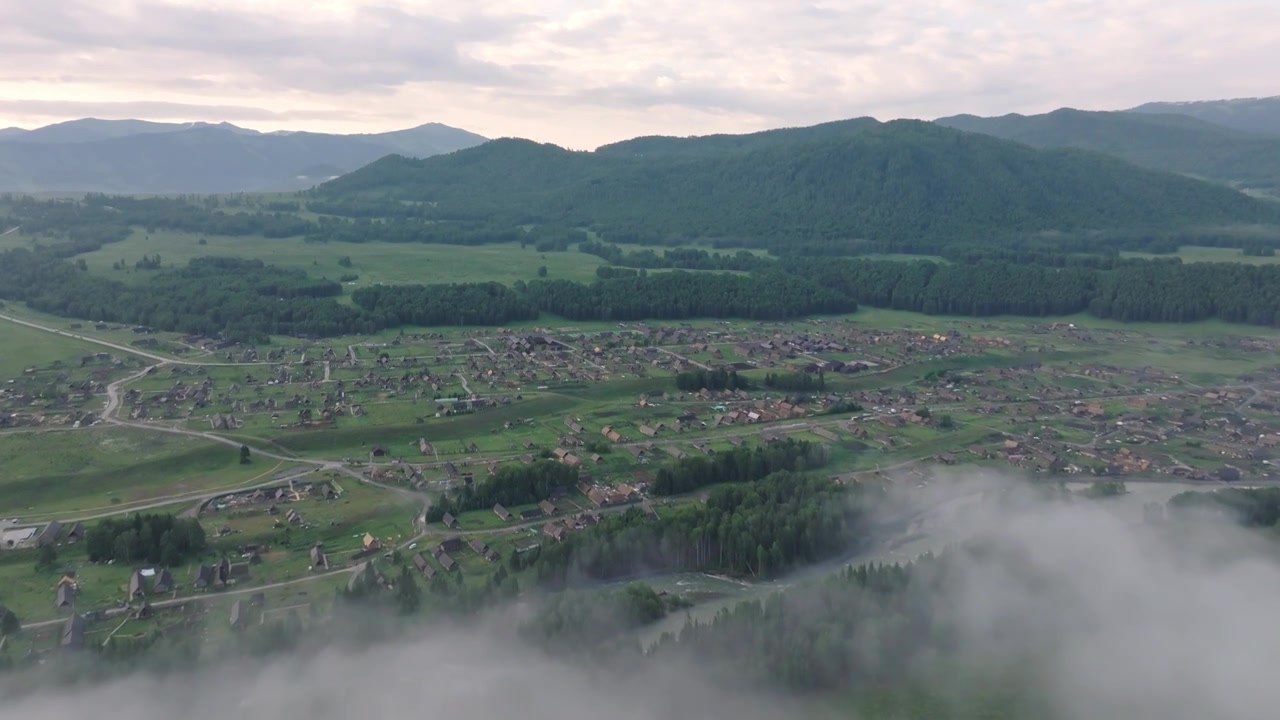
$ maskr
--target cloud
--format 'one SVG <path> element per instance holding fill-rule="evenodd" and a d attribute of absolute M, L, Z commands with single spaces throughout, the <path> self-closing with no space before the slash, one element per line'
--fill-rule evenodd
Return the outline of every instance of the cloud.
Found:
<path fill-rule="evenodd" d="M 1130 719 L 1135 720 L 1249 720 L 1268 716 L 1280 700 L 1280 686 L 1269 679 L 1280 658 L 1280 640 L 1273 628 L 1273 599 L 1280 595 L 1280 572 L 1272 538 L 1212 522 L 1156 527 L 1142 523 L 1142 502 L 1172 496 L 1167 484 L 1131 485 L 1137 498 L 1048 503 L 1008 478 L 947 473 L 929 479 L 929 489 L 902 500 L 892 517 L 911 519 L 902 537 L 909 545 L 928 533 L 955 542 L 950 570 L 940 579 L 946 591 L 930 612 L 958 629 L 954 646 L 967 672 L 985 666 L 1022 668 L 1024 681 L 1058 720 Z M 101 684 L 6 696 L 6 715 L 54 720 L 159 720 L 177 715 L 199 720 L 236 716 L 250 720 L 304 717 L 320 720 L 425 715 L 486 720 L 492 718 L 654 720 L 679 717 L 748 720 L 809 716 L 816 704 L 722 685 L 708 680 L 711 669 L 666 653 L 645 664 L 579 666 L 529 649 L 511 639 L 518 611 L 495 613 L 476 625 L 401 632 L 398 642 L 313 651 L 262 661 L 245 661 L 159 679 L 140 674 Z M 936 698 L 973 689 L 952 687 L 945 676 L 929 687 Z"/>
<path fill-rule="evenodd" d="M 249 720 L 443 717 L 488 720 L 517 717 L 533 720 L 591 720 L 602 716 L 618 720 L 662 720 L 675 717 L 693 717 L 711 720 L 766 720 L 779 716 L 772 701 L 744 694 L 720 694 L 687 668 L 660 668 L 628 675 L 569 665 L 502 640 L 485 628 L 461 628 L 416 636 L 411 640 L 359 649 L 346 647 L 280 658 L 269 663 L 249 661 L 204 670 L 198 674 L 157 676 L 136 675 L 102 685 L 54 689 L 5 700 L 6 717 L 37 717 L 43 720 L 161 720 L 174 717 L 205 720 L 233 717 Z"/>
<path fill-rule="evenodd" d="M 7 61 L 0 69 L 0 97 L 16 100 L 154 101 L 181 104 L 264 109 L 282 121 L 301 118 L 290 110 L 334 111 L 306 126 L 313 129 L 372 130 L 435 119 L 493 135 L 524 135 L 574 146 L 589 146 L 635 134 L 741 131 L 864 115 L 929 117 L 960 112 L 1039 112 L 1063 105 L 1115 109 L 1154 99 L 1191 99 L 1277 93 L 1269 68 L 1280 65 L 1280 6 L 1255 0 L 1126 0 L 1112 4 L 1089 0 L 922 0 L 905 4 L 862 0 L 708 0 L 693 4 L 671 0 L 615 0 L 586 4 L 564 0 L 496 0 L 478 5 L 432 0 L 326 0 L 226 0 L 217 4 L 187 0 L 62 0 L 25 5 L 0 25 Z M 27 124 L 65 117 L 9 112 L 3 120 Z M 188 119 L 253 120 L 257 113 Z"/>
<path fill-rule="evenodd" d="M 1105 718 L 1188 720 L 1209 717 L 1231 720 L 1259 717 L 1280 702 L 1280 687 L 1266 677 L 1280 659 L 1280 639 L 1272 628 L 1273 600 L 1280 591 L 1280 571 L 1273 538 L 1226 524 L 1221 518 L 1184 520 L 1157 525 L 1143 523 L 1143 503 L 1163 500 L 1186 488 L 1160 483 L 1129 483 L 1133 495 L 1118 499 L 1045 502 L 1040 496 L 1020 491 L 1011 479 L 944 472 L 930 479 L 930 489 L 911 503 L 936 508 L 915 518 L 910 537 L 933 532 L 952 544 L 946 594 L 932 612 L 960 628 L 956 649 L 967 665 L 1016 666 L 1029 671 L 1025 678 L 1062 720 Z"/>
<path fill-rule="evenodd" d="M 279 112 L 263 108 L 231 105 L 211 105 L 142 100 L 138 101 L 100 102 L 72 100 L 0 99 L 0 116 L 5 114 L 76 118 L 97 116 L 115 118 L 129 118 L 134 117 L 161 120 L 184 120 L 207 117 L 219 118 L 228 117 L 254 121 L 290 121 L 331 120 L 349 117 L 349 113 L 337 110 L 284 110 Z M 187 88 L 204 88 L 209 84 L 197 80 L 175 79 L 173 86 Z M 167 81 L 160 81 L 167 86 Z"/>

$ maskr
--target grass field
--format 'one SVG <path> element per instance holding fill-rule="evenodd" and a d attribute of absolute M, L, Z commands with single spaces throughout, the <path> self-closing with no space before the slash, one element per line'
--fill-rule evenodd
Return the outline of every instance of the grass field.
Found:
<path fill-rule="evenodd" d="M 1227 248 L 1192 246 L 1182 246 L 1176 256 L 1187 262 L 1229 262 L 1258 265 L 1263 265 L 1280 263 L 1280 256 L 1264 257 L 1245 256 L 1241 250 L 1236 248 Z M 1124 257 L 1143 258 L 1168 258 L 1170 255 L 1157 255 L 1146 253 L 1125 251 L 1120 254 Z"/>
<path fill-rule="evenodd" d="M 80 357 L 103 349 L 92 344 L 0 320 L 0 378 L 10 378 L 21 374 L 25 369 L 33 367 L 47 367 L 58 360 L 70 365 L 78 363 Z M 11 314 L 11 308 L 5 306 L 0 312 Z M 68 324 L 63 319 L 60 326 Z"/>
<path fill-rule="evenodd" d="M 0 494 L 5 509 L 0 514 L 34 518 L 85 516 L 109 512 L 173 496 L 232 487 L 256 481 L 264 481 L 289 466 L 265 459 L 241 466 L 235 447 L 216 445 L 200 439 L 108 426 L 65 432 L 11 432 L 0 436 Z"/>
<path fill-rule="evenodd" d="M 359 275 L 359 280 L 348 284 L 349 289 L 378 283 L 393 284 L 499 281 L 505 283 L 536 280 L 539 266 L 547 266 L 547 279 L 594 280 L 596 268 L 605 262 L 596 256 L 575 251 L 543 253 L 514 244 L 471 246 L 410 243 L 305 243 L 302 238 L 270 239 L 259 237 L 206 237 L 206 245 L 197 244 L 202 235 L 162 232 L 148 234 L 137 231 L 128 239 L 80 256 L 94 273 L 126 281 L 144 281 L 151 273 L 132 269 L 135 261 L 144 256 L 161 255 L 163 266 L 183 266 L 194 257 L 219 256 L 259 259 L 275 265 L 305 270 L 310 276 L 336 279 L 347 273 Z M 346 269 L 337 262 L 346 255 L 352 259 L 352 267 Z M 122 261 L 129 270 L 113 271 L 112 264 Z"/>

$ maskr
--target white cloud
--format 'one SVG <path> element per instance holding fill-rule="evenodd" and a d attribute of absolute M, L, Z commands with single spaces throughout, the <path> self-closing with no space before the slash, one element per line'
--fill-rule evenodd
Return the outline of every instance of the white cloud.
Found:
<path fill-rule="evenodd" d="M 862 0 L 605 0 L 598 2 L 499 0 L 478 4 L 425 0 L 222 0 L 62 0 L 52 3 L 0 0 L 0 40 L 7 56 L 0 70 L 0 124 L 32 125 L 85 114 L 117 116 L 143 101 L 170 109 L 152 118 L 231 120 L 266 129 L 285 126 L 338 131 L 377 130 L 437 120 L 491 135 L 521 135 L 584 148 L 636 134 L 743 131 L 862 115 L 928 117 L 959 112 L 1038 112 L 1061 106 L 1116 109 L 1155 99 L 1196 99 L 1275 94 L 1272 68 L 1280 65 L 1280 5 L 1256 0 L 920 0 L 904 4 Z M 206 108 L 228 108 L 225 115 L 209 116 Z M 51 112 L 58 104 L 84 112 Z"/>

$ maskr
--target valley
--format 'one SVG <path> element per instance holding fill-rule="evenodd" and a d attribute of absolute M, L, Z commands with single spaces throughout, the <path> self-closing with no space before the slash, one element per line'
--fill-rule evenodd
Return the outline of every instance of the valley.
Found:
<path fill-rule="evenodd" d="M 1227 187 L 1084 152 L 1041 149 L 932 124 L 857 120 L 724 138 L 640 138 L 585 153 L 508 139 L 417 161 L 394 155 L 311 190 L 268 194 L 0 196 L 0 327 L 0 619 L 18 627 L 3 638 L 16 668 L 92 674 L 171 666 L 193 670 L 332 643 L 391 641 L 450 624 L 492 623 L 569 666 L 693 662 L 717 682 L 759 684 L 828 710 L 904 701 L 915 717 L 933 717 L 933 688 L 947 686 L 971 625 L 949 598 L 972 598 L 968 572 L 998 572 L 1037 588 L 1047 562 L 1017 554 L 1077 522 L 1106 529 L 1120 549 L 1171 533 L 1203 513 L 1267 531 L 1280 519 L 1280 265 L 1280 208 Z M 994 717 L 1017 717 L 998 687 L 1032 688 L 1007 655 L 973 669 L 977 708 L 995 696 Z M 1054 658 L 1043 646 L 1017 647 L 1034 658 Z"/>

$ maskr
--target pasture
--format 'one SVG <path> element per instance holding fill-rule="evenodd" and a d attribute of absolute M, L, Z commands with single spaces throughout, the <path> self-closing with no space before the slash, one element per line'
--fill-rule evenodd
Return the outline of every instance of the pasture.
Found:
<path fill-rule="evenodd" d="M 0 320 L 0 378 L 7 379 L 20 375 L 28 368 L 49 366 L 59 362 L 69 365 L 76 364 L 82 356 L 100 351 L 104 348 L 78 340 Z M 0 313 L 13 314 L 10 307 L 3 307 Z M 64 319 L 59 325 L 64 327 L 68 324 Z"/>
<path fill-rule="evenodd" d="M 1255 265 L 1266 265 L 1280 263 L 1280 256 L 1261 257 L 1245 255 L 1242 250 L 1235 248 L 1191 246 L 1182 246 L 1176 254 L 1184 263 L 1209 262 L 1228 262 Z M 1158 255 L 1147 253 L 1126 251 L 1121 253 L 1122 257 L 1157 259 L 1170 257 L 1170 255 Z"/>
<path fill-rule="evenodd" d="M 145 256 L 160 255 L 163 268 L 185 266 L 191 259 L 212 256 L 258 259 L 277 266 L 305 270 L 311 277 L 337 279 L 346 274 L 359 275 L 358 280 L 343 284 L 350 289 L 376 284 L 420 284 L 498 281 L 507 284 L 538 279 L 538 267 L 547 266 L 546 278 L 591 282 L 595 277 L 595 268 L 605 263 L 602 259 L 576 251 L 539 253 L 531 245 L 523 249 L 515 243 L 473 246 L 375 242 L 365 243 L 306 243 L 302 238 L 268 239 L 258 236 L 230 237 L 168 232 L 147 233 L 138 230 L 128 239 L 82 255 L 91 272 L 127 282 L 144 282 L 152 272 L 134 269 L 135 262 Z M 338 264 L 343 257 L 351 258 L 350 268 Z M 113 270 L 115 262 L 124 266 L 124 270 Z"/>
<path fill-rule="evenodd" d="M 288 469 L 288 464 L 262 458 L 241 466 L 236 449 L 195 438 L 123 427 L 99 426 L 87 429 L 59 431 L 14 431 L 0 436 L 0 465 L 6 469 L 0 477 L 0 495 L 3 499 L 0 515 L 28 519 L 64 519 L 119 512 L 177 497 L 260 482 Z"/>

